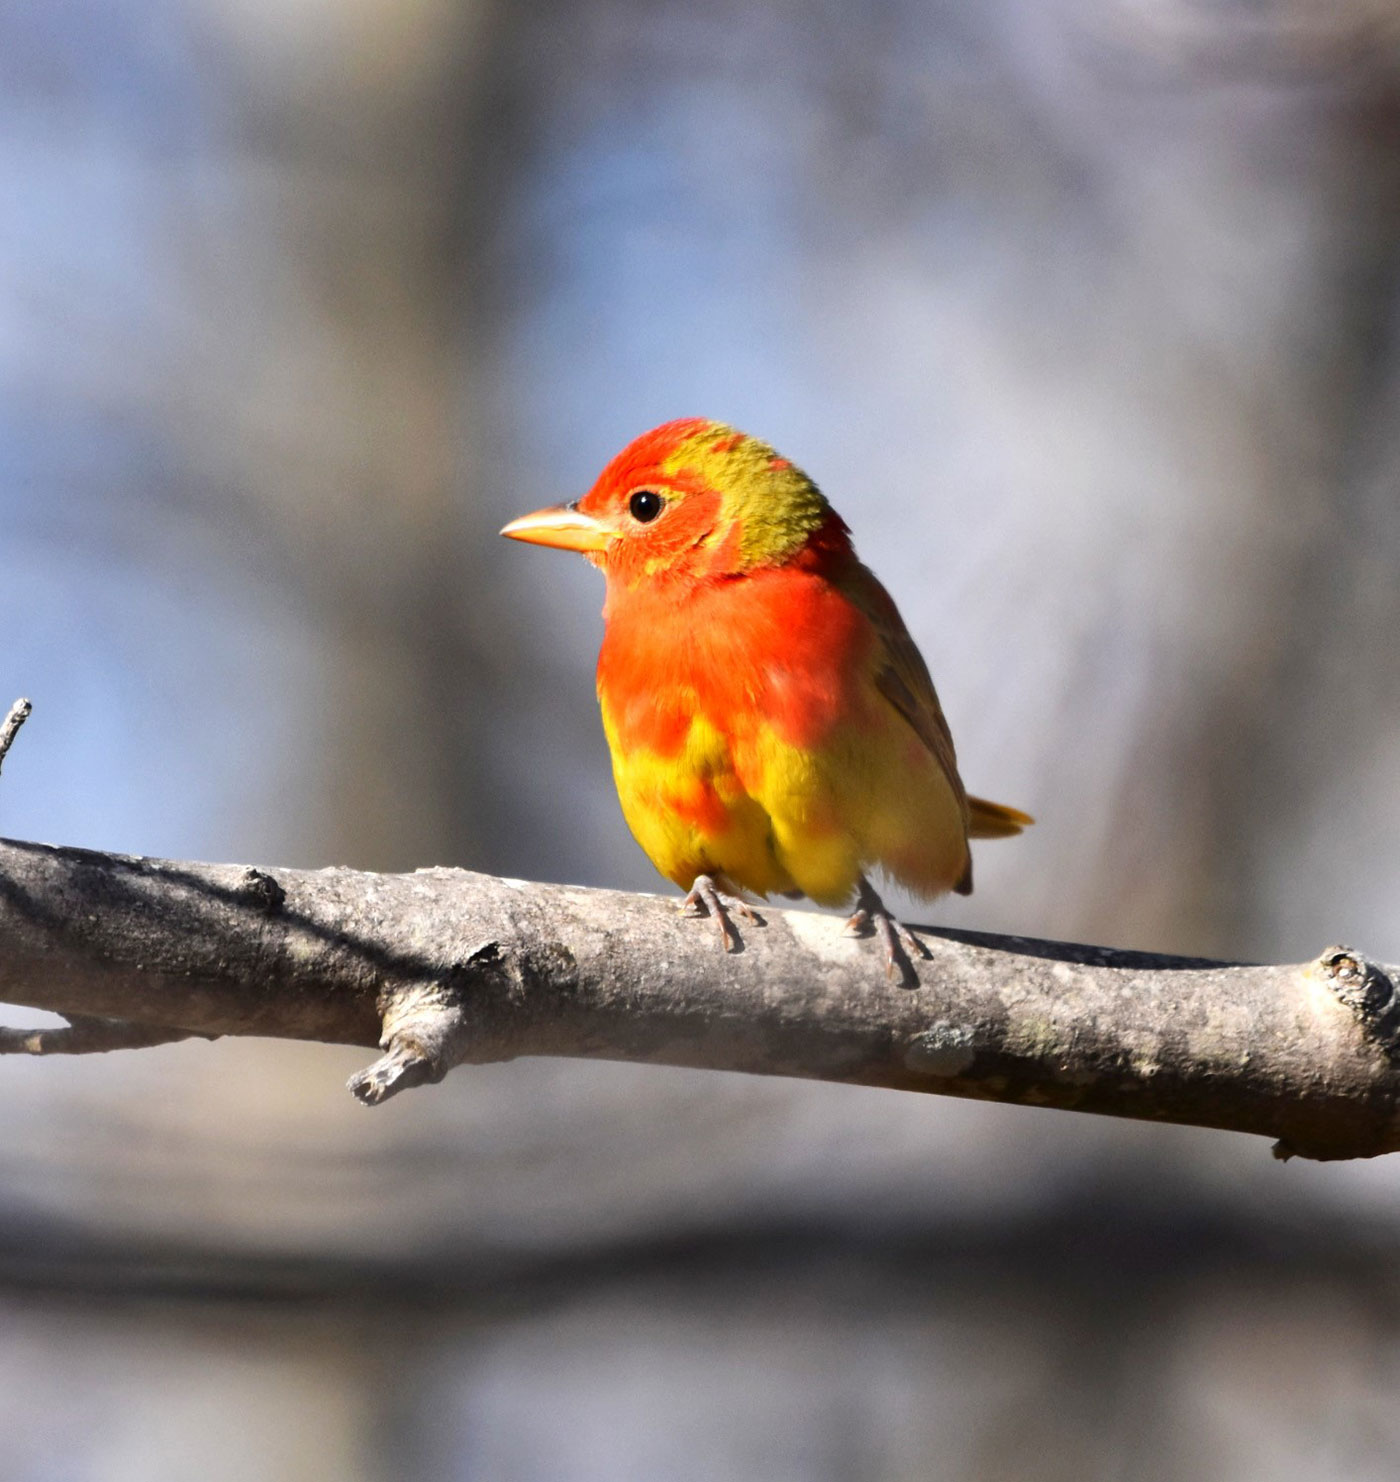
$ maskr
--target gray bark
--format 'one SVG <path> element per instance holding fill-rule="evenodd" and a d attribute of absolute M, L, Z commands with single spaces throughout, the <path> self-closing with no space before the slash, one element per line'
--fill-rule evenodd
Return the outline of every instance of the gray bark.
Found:
<path fill-rule="evenodd" d="M 722 953 L 713 923 L 679 918 L 674 902 L 656 897 L 523 882 L 443 869 L 396 875 L 175 863 L 13 841 L 0 843 L 0 1000 L 55 1011 L 71 1020 L 71 1029 L 5 1032 L 0 1052 L 51 1053 L 129 1047 L 192 1035 L 256 1035 L 382 1046 L 387 1053 L 350 1085 L 369 1104 L 456 1066 L 533 1055 L 591 1057 L 811 1078 L 1201 1125 L 1273 1136 L 1278 1154 L 1340 1159 L 1400 1149 L 1394 974 L 1341 947 L 1304 966 L 1245 966 L 918 927 L 927 954 L 913 990 L 888 984 L 874 943 L 845 937 L 838 917 L 765 909 L 763 924 L 744 924 L 742 951 Z"/>

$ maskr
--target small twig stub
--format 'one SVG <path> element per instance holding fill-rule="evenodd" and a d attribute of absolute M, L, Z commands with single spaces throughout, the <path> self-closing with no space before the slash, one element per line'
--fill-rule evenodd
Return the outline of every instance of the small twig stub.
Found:
<path fill-rule="evenodd" d="M 2 766 L 6 756 L 19 730 L 32 712 L 32 703 L 26 698 L 20 698 L 14 702 L 0 727 L 0 766 Z"/>

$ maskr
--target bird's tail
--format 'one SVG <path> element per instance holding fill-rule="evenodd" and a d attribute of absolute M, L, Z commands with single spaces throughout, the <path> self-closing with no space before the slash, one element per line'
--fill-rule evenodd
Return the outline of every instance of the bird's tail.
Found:
<path fill-rule="evenodd" d="M 988 838 L 1009 837 L 1019 834 L 1034 822 L 1033 818 L 1017 809 L 969 796 L 967 800 L 969 811 L 969 838 Z"/>

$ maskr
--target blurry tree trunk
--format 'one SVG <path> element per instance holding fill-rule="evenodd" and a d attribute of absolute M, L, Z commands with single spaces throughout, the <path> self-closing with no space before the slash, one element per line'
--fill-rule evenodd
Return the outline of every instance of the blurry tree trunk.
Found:
<path fill-rule="evenodd" d="M 463 426 L 462 367 L 472 362 L 479 309 L 461 258 L 461 222 L 469 213 L 478 170 L 467 144 L 480 98 L 489 6 L 445 7 L 417 1 L 307 32 L 300 62 L 312 85 L 289 88 L 278 101 L 282 127 L 270 134 L 248 118 L 237 165 L 282 238 L 298 299 L 317 317 L 302 330 L 316 360 L 304 369 L 295 358 L 263 367 L 262 383 L 290 400 L 303 419 L 294 442 L 269 438 L 252 446 L 241 497 L 254 505 L 264 541 L 295 601 L 310 603 L 326 648 L 318 751 L 325 762 L 305 784 L 307 856 L 388 868 L 470 858 L 476 838 L 472 655 L 486 607 L 462 582 L 463 516 L 479 476 Z M 241 58 L 251 74 L 264 62 L 252 35 Z M 271 431 L 283 416 L 269 400 L 259 409 Z M 258 26 L 231 12 L 221 18 L 231 31 Z M 268 463 L 288 459 L 281 477 Z"/>

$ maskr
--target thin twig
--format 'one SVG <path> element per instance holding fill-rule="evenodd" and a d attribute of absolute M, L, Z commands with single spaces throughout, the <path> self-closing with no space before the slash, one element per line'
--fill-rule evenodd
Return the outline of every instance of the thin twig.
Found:
<path fill-rule="evenodd" d="M 29 1029 L 0 1027 L 0 1055 L 25 1054 L 34 1056 L 92 1054 L 124 1049 L 139 1049 L 177 1042 L 194 1037 L 213 1038 L 187 1029 L 72 1014 L 67 1025 Z"/>
<path fill-rule="evenodd" d="M 32 711 L 32 703 L 26 698 L 21 698 L 14 702 L 0 727 L 0 766 L 2 766 L 6 756 L 19 730 Z"/>

